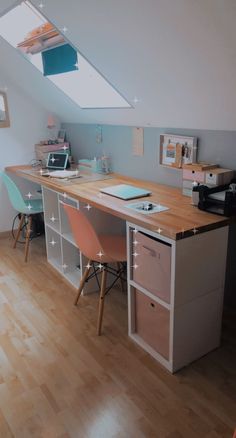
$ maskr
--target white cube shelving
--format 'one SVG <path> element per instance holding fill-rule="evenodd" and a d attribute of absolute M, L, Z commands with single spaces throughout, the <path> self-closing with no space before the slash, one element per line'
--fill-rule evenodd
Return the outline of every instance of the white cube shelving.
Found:
<path fill-rule="evenodd" d="M 63 195 L 53 190 L 43 187 L 43 197 L 44 209 L 45 225 L 46 245 L 48 262 L 62 274 L 73 286 L 77 288 L 79 284 L 81 276 L 81 254 L 74 241 L 69 225 L 68 220 L 61 201 L 69 204 L 79 209 L 79 202 L 69 197 L 63 197 Z"/>
<path fill-rule="evenodd" d="M 160 362 L 168 371 L 174 372 L 216 348 L 220 345 L 221 328 L 224 288 L 225 270 L 227 251 L 228 226 L 220 228 L 176 241 L 141 227 L 127 223 L 128 272 L 128 299 L 129 333 L 130 337 Z M 134 273 L 139 264 L 143 264 L 138 275 Z M 169 265 L 165 262 L 168 257 L 172 258 Z M 162 256 L 164 262 L 162 266 Z"/>

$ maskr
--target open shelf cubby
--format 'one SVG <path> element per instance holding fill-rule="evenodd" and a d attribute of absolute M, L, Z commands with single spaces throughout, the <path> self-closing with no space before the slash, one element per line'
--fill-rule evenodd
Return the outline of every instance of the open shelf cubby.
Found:
<path fill-rule="evenodd" d="M 58 196 L 57 192 L 54 191 L 44 187 L 43 192 L 44 211 L 44 215 L 45 223 L 47 224 L 56 231 L 60 233 L 60 222 L 59 211 Z"/>
<path fill-rule="evenodd" d="M 78 288 L 81 277 L 81 257 L 79 249 L 73 244 L 71 243 L 63 237 L 62 238 L 62 255 L 63 261 L 62 265 L 63 271 L 64 276 L 76 287 Z"/>

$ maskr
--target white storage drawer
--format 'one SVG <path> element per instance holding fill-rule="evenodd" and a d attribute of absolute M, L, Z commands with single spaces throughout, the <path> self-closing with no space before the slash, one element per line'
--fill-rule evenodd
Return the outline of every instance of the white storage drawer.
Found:
<path fill-rule="evenodd" d="M 210 171 L 206 173 L 206 182 L 207 184 L 218 185 L 229 184 L 234 176 L 234 172 L 230 170 L 224 169 L 216 169 L 214 172 L 214 169 L 211 173 Z"/>
<path fill-rule="evenodd" d="M 169 310 L 152 300 L 144 294 L 136 289 L 134 292 L 135 294 L 135 332 L 151 347 L 160 354 L 166 359 L 169 360 L 169 336 L 170 314 Z"/>
<path fill-rule="evenodd" d="M 139 243 L 134 247 L 139 256 L 133 257 L 133 265 L 137 264 L 139 266 L 135 269 L 133 269 L 133 280 L 147 290 L 168 303 L 170 302 L 171 265 L 171 246 L 161 242 L 145 234 L 138 232 L 136 235 L 136 241 Z"/>
<path fill-rule="evenodd" d="M 205 173 L 201 171 L 199 171 L 183 169 L 183 179 L 186 180 L 196 181 L 199 182 L 204 183 L 205 177 Z"/>

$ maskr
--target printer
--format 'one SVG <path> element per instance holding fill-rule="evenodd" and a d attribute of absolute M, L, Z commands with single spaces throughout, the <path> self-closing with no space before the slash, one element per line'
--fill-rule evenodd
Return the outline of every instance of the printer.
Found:
<path fill-rule="evenodd" d="M 208 212 L 229 217 L 232 216 L 236 216 L 236 179 L 233 179 L 230 184 L 215 186 L 217 187 L 209 187 L 205 185 L 200 184 L 193 187 L 193 191 L 192 196 L 194 205 L 197 205 L 200 210 L 208 211 Z"/>

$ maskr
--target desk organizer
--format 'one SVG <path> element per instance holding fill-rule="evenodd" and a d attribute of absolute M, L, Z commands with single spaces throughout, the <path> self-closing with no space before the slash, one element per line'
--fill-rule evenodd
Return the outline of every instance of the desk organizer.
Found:
<path fill-rule="evenodd" d="M 98 173 L 107 174 L 111 173 L 111 161 L 110 157 L 104 156 L 101 157 L 92 159 L 80 159 L 78 163 L 79 165 L 79 170 L 89 170 L 89 171 Z"/>
<path fill-rule="evenodd" d="M 169 210 L 170 209 L 160 204 L 157 204 L 146 201 L 141 201 L 143 202 L 132 203 L 125 206 L 128 208 L 134 210 L 137 212 L 147 215 L 155 213 L 159 213 L 163 211 Z M 152 208 L 148 209 L 151 204 Z"/>
<path fill-rule="evenodd" d="M 41 161 L 43 166 L 46 166 L 48 155 L 51 151 L 52 152 L 68 153 L 70 157 L 71 154 L 70 147 L 69 143 L 58 143 L 56 144 L 45 145 L 37 144 L 35 145 L 35 149 L 36 159 L 40 161 Z"/>
<path fill-rule="evenodd" d="M 228 169 L 220 168 L 215 165 L 197 163 L 190 165 L 183 165 L 183 179 L 182 194 L 191 197 L 192 195 L 192 191 L 193 185 L 198 183 L 200 184 L 204 184 L 211 187 L 225 184 L 229 184 L 234 175 L 234 171 Z"/>

